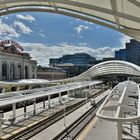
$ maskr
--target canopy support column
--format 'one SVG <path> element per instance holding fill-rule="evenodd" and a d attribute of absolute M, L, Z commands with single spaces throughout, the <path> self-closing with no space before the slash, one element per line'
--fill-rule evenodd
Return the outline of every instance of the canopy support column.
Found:
<path fill-rule="evenodd" d="M 45 111 L 45 96 L 43 99 L 43 108 Z"/>
<path fill-rule="evenodd" d="M 24 102 L 24 117 L 28 116 L 27 115 L 27 111 L 26 102 Z"/>
<path fill-rule="evenodd" d="M 16 103 L 14 103 L 12 104 L 13 116 L 14 121 L 16 117 Z"/>
<path fill-rule="evenodd" d="M 51 99 L 49 94 L 48 97 L 48 106 L 50 109 L 51 106 L 50 101 Z"/>
<path fill-rule="evenodd" d="M 70 92 L 70 91 L 67 91 L 67 96 L 69 101 L 70 99 L 69 100 Z"/>
<path fill-rule="evenodd" d="M 62 103 L 62 96 L 60 91 L 59 94 L 59 102 Z"/>
<path fill-rule="evenodd" d="M 2 134 L 2 122 L 4 121 L 0 120 L 0 137 Z"/>
<path fill-rule="evenodd" d="M 36 115 L 36 100 L 35 98 L 33 105 L 33 115 Z"/>

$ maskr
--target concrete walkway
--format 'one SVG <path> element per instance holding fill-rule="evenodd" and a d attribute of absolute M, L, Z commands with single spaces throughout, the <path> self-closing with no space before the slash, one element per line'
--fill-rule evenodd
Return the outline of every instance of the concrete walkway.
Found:
<path fill-rule="evenodd" d="M 108 121 L 101 120 L 96 117 L 91 121 L 91 122 L 85 129 L 77 139 L 78 140 L 117 140 L 117 129 L 116 124 Z"/>

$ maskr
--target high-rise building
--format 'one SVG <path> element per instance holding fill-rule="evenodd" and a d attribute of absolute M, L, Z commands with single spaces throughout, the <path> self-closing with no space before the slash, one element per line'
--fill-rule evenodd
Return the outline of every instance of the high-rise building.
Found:
<path fill-rule="evenodd" d="M 132 40 L 131 38 L 130 43 L 126 43 L 126 48 L 125 49 L 121 49 L 117 51 L 115 51 L 115 58 L 119 60 L 122 60 L 130 62 L 140 66 L 140 42 L 137 41 L 133 39 Z"/>
<path fill-rule="evenodd" d="M 126 57 L 127 59 L 126 54 L 126 49 L 121 49 L 117 51 L 115 51 L 115 58 L 119 60 L 123 60 L 126 61 Z"/>

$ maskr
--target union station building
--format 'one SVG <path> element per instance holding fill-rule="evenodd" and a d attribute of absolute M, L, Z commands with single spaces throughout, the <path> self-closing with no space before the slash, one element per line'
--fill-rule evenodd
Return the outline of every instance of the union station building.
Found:
<path fill-rule="evenodd" d="M 13 41 L 9 40 L 5 40 L 5 41 L 0 42 L 0 80 L 8 80 L 25 79 L 32 79 L 37 78 L 37 61 L 31 59 L 30 55 L 27 53 L 23 52 L 23 48 L 17 43 Z"/>

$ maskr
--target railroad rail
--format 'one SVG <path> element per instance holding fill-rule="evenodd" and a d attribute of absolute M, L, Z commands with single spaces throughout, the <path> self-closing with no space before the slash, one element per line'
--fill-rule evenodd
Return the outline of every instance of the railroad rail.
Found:
<path fill-rule="evenodd" d="M 50 126 L 58 121 L 64 117 L 64 111 L 62 110 L 56 113 L 55 114 L 44 121 L 40 122 L 24 131 L 13 136 L 8 139 L 10 140 L 26 140 L 34 136 L 38 133 Z M 87 103 L 85 99 L 73 105 L 69 106 L 65 108 L 65 114 L 66 116 L 76 110 L 81 107 Z M 89 97 L 87 101 L 90 101 L 91 98 L 95 98 L 101 94 L 104 90 L 102 90 L 96 93 L 92 96 L 90 98 Z"/>
<path fill-rule="evenodd" d="M 98 102 L 96 105 L 96 106 L 93 107 L 87 111 L 75 121 L 64 130 L 59 134 L 55 137 L 54 136 L 53 140 L 66 140 L 64 139 L 72 140 L 76 139 L 76 138 L 80 133 L 87 125 L 95 116 L 98 109 L 101 104 L 105 100 L 106 96 L 99 101 Z"/>

